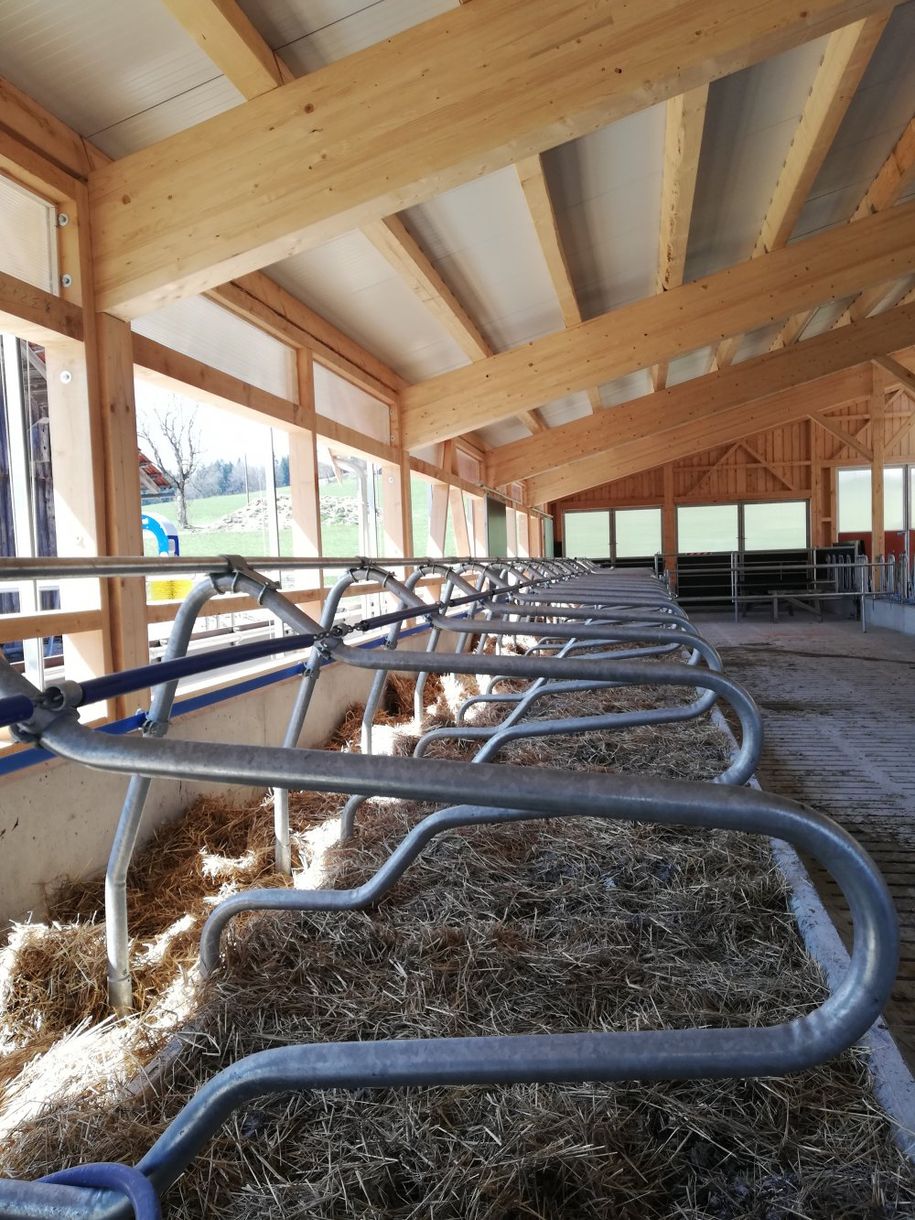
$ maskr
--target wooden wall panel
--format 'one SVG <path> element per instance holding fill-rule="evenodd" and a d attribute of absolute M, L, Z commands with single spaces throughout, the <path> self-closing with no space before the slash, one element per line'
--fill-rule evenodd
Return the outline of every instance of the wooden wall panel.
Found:
<path fill-rule="evenodd" d="M 672 498 L 676 504 L 732 502 L 736 500 L 769 500 L 810 499 L 814 503 L 811 518 L 815 542 L 823 545 L 834 536 L 835 496 L 835 467 L 867 465 L 867 460 L 860 452 L 812 420 L 801 420 L 671 463 Z M 664 467 L 658 467 L 618 481 L 597 486 L 554 504 L 557 515 L 564 509 L 661 505 L 664 499 Z M 886 462 L 915 462 L 915 401 L 899 392 L 886 397 Z M 828 412 L 829 421 L 870 450 L 873 438 L 867 399 Z"/>

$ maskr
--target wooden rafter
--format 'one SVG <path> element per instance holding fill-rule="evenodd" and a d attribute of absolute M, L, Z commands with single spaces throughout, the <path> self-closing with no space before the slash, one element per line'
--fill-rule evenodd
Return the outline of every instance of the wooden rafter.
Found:
<path fill-rule="evenodd" d="M 272 51 L 235 0 L 161 0 L 182 26 L 246 99 L 257 97 L 292 79 L 292 75 L 276 54 Z"/>
<path fill-rule="evenodd" d="M 804 0 L 772 0 L 764 6 L 748 6 L 741 0 L 670 0 L 663 9 L 611 0 L 557 6 L 553 0 L 490 0 L 449 11 L 89 174 L 94 221 L 95 280 L 99 309 L 131 318 L 276 261 L 602 125 L 887 8 L 877 0 Z"/>
<path fill-rule="evenodd" d="M 669 422 L 702 417 L 707 411 L 735 408 L 855 366 L 869 383 L 873 378 L 871 360 L 889 349 L 903 354 L 915 331 L 915 303 L 854 325 L 841 332 L 830 332 L 780 352 L 769 353 L 614 407 L 610 410 L 554 428 L 548 437 L 531 437 L 492 450 L 486 464 L 486 482 L 494 487 L 574 463 L 583 454 L 607 452 L 626 437 L 645 437 L 662 432 Z M 743 435 L 753 435 L 748 427 Z"/>
<path fill-rule="evenodd" d="M 582 319 L 544 168 L 541 155 L 537 154 L 517 162 L 516 169 L 534 227 L 560 307 L 564 324 L 568 328 L 578 325 Z M 598 389 L 590 386 L 588 394 L 592 410 L 599 410 L 602 406 Z"/>
<path fill-rule="evenodd" d="M 863 196 L 850 219 L 854 222 L 894 205 L 915 178 L 915 118 L 913 118 Z M 799 340 L 816 310 L 803 311 L 790 317 L 769 346 L 772 351 Z M 835 321 L 838 325 L 865 317 L 886 297 L 886 287 L 881 285 L 856 298 L 854 316 L 850 307 Z"/>
<path fill-rule="evenodd" d="M 656 292 L 661 293 L 682 284 L 684 273 L 708 95 L 708 83 L 688 92 L 669 99 L 666 108 L 665 142 L 661 194 L 661 217 Z M 653 390 L 664 389 L 667 377 L 667 362 L 662 362 L 652 367 L 651 374 Z"/>
<path fill-rule="evenodd" d="M 834 32 L 829 38 L 772 197 L 762 223 L 752 254 L 754 258 L 787 244 L 816 177 L 829 151 L 836 133 L 889 18 L 887 11 Z M 715 356 L 715 367 L 721 367 L 732 362 L 743 336 L 731 336 L 718 346 Z"/>
<path fill-rule="evenodd" d="M 518 411 L 699 348 L 720 336 L 754 329 L 772 319 L 774 310 L 797 310 L 831 293 L 838 294 L 915 271 L 915 203 L 908 203 L 842 228 L 823 233 L 699 280 L 603 314 L 576 327 L 407 388 L 402 399 L 405 442 L 409 448 L 432 442 L 513 415 Z"/>

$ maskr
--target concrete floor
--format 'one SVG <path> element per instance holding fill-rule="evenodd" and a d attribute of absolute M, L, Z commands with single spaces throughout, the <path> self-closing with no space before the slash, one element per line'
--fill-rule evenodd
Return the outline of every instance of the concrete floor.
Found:
<path fill-rule="evenodd" d="M 707 638 L 720 650 L 726 671 L 746 686 L 762 709 L 766 739 L 759 774 L 761 786 L 826 812 L 856 837 L 875 858 L 893 893 L 900 919 L 902 946 L 899 978 L 885 1016 L 911 1069 L 915 1070 L 915 637 L 871 627 L 865 635 L 855 621 L 847 620 L 818 622 L 804 615 L 771 624 L 759 614 L 739 623 L 719 617 L 694 616 Z M 831 879 L 812 867 L 811 873 L 840 932 L 846 939 L 849 920 L 844 901 Z"/>

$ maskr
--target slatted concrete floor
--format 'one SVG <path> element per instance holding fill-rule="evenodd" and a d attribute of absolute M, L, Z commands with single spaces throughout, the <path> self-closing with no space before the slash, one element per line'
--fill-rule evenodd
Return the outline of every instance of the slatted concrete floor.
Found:
<path fill-rule="evenodd" d="M 893 893 L 901 923 L 902 955 L 899 979 L 885 1016 L 911 1068 L 915 1071 L 915 638 L 872 628 L 865 635 L 853 620 L 818 623 L 802 617 L 773 624 L 760 618 L 734 622 L 696 617 L 706 637 L 721 651 L 726 671 L 746 686 L 762 708 L 766 738 L 759 778 L 763 787 L 818 808 L 842 824 L 876 859 Z M 847 937 L 848 913 L 840 893 L 827 875 L 810 870 L 841 933 Z"/>

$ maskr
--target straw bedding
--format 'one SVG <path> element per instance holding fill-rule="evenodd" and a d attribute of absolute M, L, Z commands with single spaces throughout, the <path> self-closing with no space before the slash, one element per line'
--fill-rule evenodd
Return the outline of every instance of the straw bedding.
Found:
<path fill-rule="evenodd" d="M 772 1023 L 807 1009 L 822 995 L 822 981 L 802 949 L 766 844 L 746 835 L 559 819 L 463 831 L 435 840 L 376 911 L 316 916 L 245 916 L 226 937 L 223 967 L 179 1014 L 175 988 L 191 965 L 200 922 L 215 898 L 240 886 L 283 883 L 271 870 L 272 828 L 267 808 L 242 810 L 202 801 L 138 856 L 130 889 L 138 975 L 147 1015 L 105 1023 L 99 887 L 75 886 L 57 896 L 55 928 L 17 930 L 7 954 L 2 1030 L 18 1077 L 9 1080 L 7 1110 L 21 1115 L 0 1141 L 0 1172 L 34 1176 L 79 1160 L 137 1159 L 201 1083 L 243 1054 L 289 1042 Z M 565 1217 L 882 1220 L 915 1216 L 915 1185 L 870 1094 L 863 1054 L 852 1051 L 828 1066 L 777 1080 L 308 1093 L 254 1101 L 223 1128 L 164 1199 L 169 1217 L 367 1217 L 502 1220 Z M 691 723 L 596 736 L 587 750 L 573 737 L 519 743 L 504 752 L 509 761 L 711 777 L 724 765 L 726 745 L 711 725 Z M 297 858 L 309 884 L 346 888 L 369 877 L 428 807 L 381 799 L 363 807 L 355 839 L 339 847 L 328 824 L 342 798 L 300 794 L 291 799 Z M 42 1064 L 78 1051 L 79 1072 L 41 1108 L 22 1108 L 23 1091 L 42 1078 Z M 574 695 L 576 714 L 651 700 L 646 690 Z M 387 703 L 390 735 L 415 736 L 403 719 L 413 694 L 408 682 Z M 430 722 L 454 713 L 448 680 L 431 685 Z M 178 1027 L 185 1031 L 147 1078 L 136 1072 Z M 353 712 L 337 734 L 337 748 L 357 748 L 359 713 Z M 114 1044 L 123 1070 L 110 1071 Z"/>

